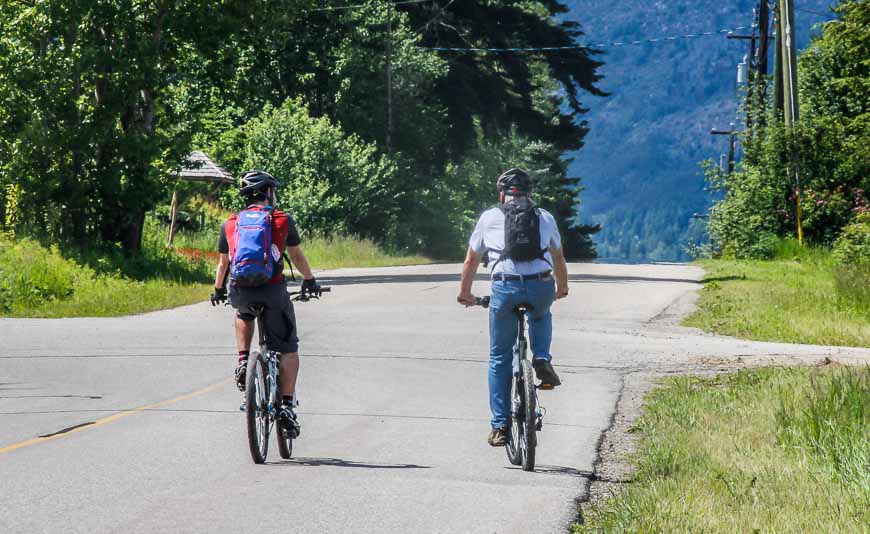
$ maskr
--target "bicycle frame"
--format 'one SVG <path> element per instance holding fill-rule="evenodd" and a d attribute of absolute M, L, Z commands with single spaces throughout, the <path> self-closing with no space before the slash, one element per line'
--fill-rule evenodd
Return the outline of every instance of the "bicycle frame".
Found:
<path fill-rule="evenodd" d="M 515 465 L 521 465 L 524 471 L 534 471 L 535 451 L 537 443 L 536 432 L 541 430 L 545 410 L 540 405 L 537 393 L 538 386 L 534 384 L 531 362 L 528 358 L 528 341 L 526 337 L 526 314 L 530 309 L 530 305 L 520 305 L 514 309 L 517 319 L 517 335 L 513 348 L 510 417 L 510 425 L 505 448 L 510 462 Z M 477 298 L 476 304 L 488 309 L 490 302 L 490 297 Z"/>
<path fill-rule="evenodd" d="M 264 326 L 261 315 L 257 313 L 257 327 L 259 340 L 260 356 L 263 358 L 266 365 L 267 410 L 269 415 L 269 434 L 271 432 L 277 413 L 279 362 L 279 356 L 277 352 L 269 350 L 266 342 Z"/>
<path fill-rule="evenodd" d="M 513 357 L 512 368 L 514 380 L 519 380 L 521 371 L 520 361 L 528 361 L 528 341 L 525 334 L 526 314 L 528 310 L 524 308 L 520 308 L 516 312 L 518 323 L 518 331 L 513 350 Z M 537 394 L 537 385 L 535 391 L 535 398 L 537 429 L 540 430 L 542 425 L 543 414 Z M 512 405 L 512 417 L 516 417 L 519 406 Z"/>

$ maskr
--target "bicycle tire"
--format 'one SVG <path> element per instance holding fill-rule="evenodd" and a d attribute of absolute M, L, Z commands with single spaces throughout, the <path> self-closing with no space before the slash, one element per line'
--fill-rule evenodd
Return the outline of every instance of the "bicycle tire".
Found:
<path fill-rule="evenodd" d="M 537 401 L 534 381 L 531 363 L 524 359 L 520 365 L 523 382 L 524 409 L 520 414 L 522 417 L 523 435 L 525 443 L 525 448 L 522 460 L 522 469 L 525 471 L 533 471 L 535 464 L 536 435 Z"/>
<path fill-rule="evenodd" d="M 262 358 L 259 353 L 255 352 L 250 355 L 246 372 L 246 388 L 245 392 L 247 433 L 250 452 L 255 465 L 265 463 L 268 452 L 269 427 L 270 423 L 267 409 L 265 368 Z"/>
<path fill-rule="evenodd" d="M 276 438 L 277 440 L 279 453 L 282 459 L 291 459 L 293 447 L 292 442 L 293 438 L 284 430 L 279 428 L 276 433 Z"/>
<path fill-rule="evenodd" d="M 507 438 L 505 446 L 508 459 L 511 464 L 518 466 L 522 465 L 522 452 L 523 426 L 520 419 L 513 412 L 514 405 L 519 406 L 521 411 L 523 405 L 521 381 L 514 374 L 511 384 L 511 412 Z"/>

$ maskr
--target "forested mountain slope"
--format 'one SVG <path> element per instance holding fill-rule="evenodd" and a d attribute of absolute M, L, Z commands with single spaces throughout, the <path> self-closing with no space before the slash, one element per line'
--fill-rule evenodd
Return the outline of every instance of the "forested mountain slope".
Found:
<path fill-rule="evenodd" d="M 595 237 L 601 259 L 640 260 L 685 260 L 684 245 L 704 238 L 703 224 L 691 218 L 694 212 L 704 212 L 713 198 L 707 193 L 699 162 L 727 152 L 727 138 L 708 134 L 711 128 L 726 128 L 735 118 L 738 102 L 735 68 L 749 48 L 748 42 L 728 40 L 722 34 L 640 45 L 603 48 L 600 86 L 612 96 L 585 100 L 591 110 L 585 117 L 591 129 L 573 164 L 572 173 L 583 177 L 586 189 L 581 197 L 583 221 L 602 224 L 602 231 Z M 603 0 L 576 0 L 569 3 L 572 18 L 581 21 L 588 43 L 628 42 L 641 39 L 690 34 L 750 25 L 755 1 L 746 0 L 723 2 L 712 0 L 686 0 L 615 3 Z M 807 44 L 814 24 L 834 17 L 829 10 L 829 0 L 797 0 L 796 27 L 800 47 Z"/>

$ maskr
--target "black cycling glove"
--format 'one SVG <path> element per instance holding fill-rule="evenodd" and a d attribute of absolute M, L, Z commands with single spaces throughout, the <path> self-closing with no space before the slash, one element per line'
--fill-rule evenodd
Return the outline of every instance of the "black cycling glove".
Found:
<path fill-rule="evenodd" d="M 317 283 L 315 278 L 303 280 L 301 287 L 302 292 L 314 295 L 319 296 L 321 292 L 321 288 Z"/>
<path fill-rule="evenodd" d="M 220 288 L 215 288 L 214 292 L 211 294 L 210 299 L 212 306 L 216 306 L 222 302 L 226 302 L 227 298 L 227 290 L 224 286 Z"/>

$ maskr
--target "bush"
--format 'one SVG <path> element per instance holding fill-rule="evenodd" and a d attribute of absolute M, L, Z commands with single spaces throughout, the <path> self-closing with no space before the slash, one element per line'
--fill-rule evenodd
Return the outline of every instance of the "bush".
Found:
<path fill-rule="evenodd" d="M 3 240 L 0 244 L 0 312 L 10 312 L 17 303 L 25 307 L 32 307 L 42 303 L 63 299 L 72 295 L 76 281 L 80 274 L 78 266 L 73 262 L 62 257 L 56 246 L 46 249 L 34 241 L 24 240 L 15 243 Z"/>
<path fill-rule="evenodd" d="M 848 302 L 870 311 L 870 213 L 865 212 L 857 215 L 849 225 L 845 226 L 840 236 L 834 244 L 833 255 L 835 261 L 834 274 L 835 285 L 838 296 Z"/>
<path fill-rule="evenodd" d="M 865 212 L 855 216 L 850 224 L 844 227 L 833 248 L 833 255 L 838 264 L 843 265 L 851 265 L 866 264 L 870 265 L 870 212 Z"/>
<path fill-rule="evenodd" d="M 380 243 L 391 243 L 395 234 L 400 193 L 394 163 L 386 157 L 378 155 L 375 145 L 367 143 L 355 136 L 345 134 L 341 128 L 324 117 L 312 118 L 301 100 L 289 99 L 280 107 L 266 106 L 260 116 L 248 124 L 245 167 L 263 169 L 281 179 L 284 185 L 279 191 L 279 205 L 291 212 L 301 230 L 324 235 L 344 234 L 370 238 Z"/>

